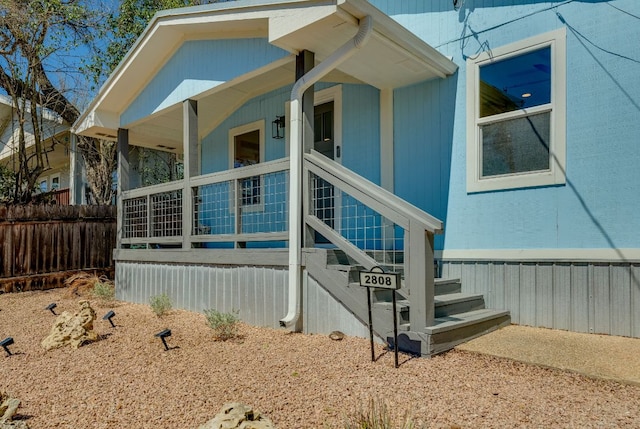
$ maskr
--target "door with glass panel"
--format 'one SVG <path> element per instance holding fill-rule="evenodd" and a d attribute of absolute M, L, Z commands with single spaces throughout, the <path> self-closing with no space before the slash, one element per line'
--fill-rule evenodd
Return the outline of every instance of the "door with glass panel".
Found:
<path fill-rule="evenodd" d="M 314 149 L 330 159 L 334 159 L 341 155 L 337 152 L 341 149 L 335 146 L 334 135 L 334 103 L 331 101 L 315 106 L 314 114 Z M 321 220 L 331 228 L 335 228 L 335 191 L 333 185 L 317 177 L 314 186 L 314 214 Z M 325 244 L 330 242 L 327 239 L 317 232 L 315 234 L 315 242 L 318 244 Z"/>

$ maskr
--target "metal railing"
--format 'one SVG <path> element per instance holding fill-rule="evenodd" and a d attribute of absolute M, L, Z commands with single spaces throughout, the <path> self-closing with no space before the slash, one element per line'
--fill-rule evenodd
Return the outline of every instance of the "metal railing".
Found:
<path fill-rule="evenodd" d="M 274 161 L 190 178 L 185 189 L 185 181 L 180 181 L 130 190 L 123 193 L 122 236 L 121 242 L 123 247 L 152 248 L 173 247 L 182 241 L 186 232 L 190 247 L 217 247 L 213 243 L 224 243 L 243 248 L 247 242 L 269 241 L 276 242 L 287 240 L 288 192 L 288 159 Z M 183 213 L 184 189 L 191 191 L 192 208 L 189 212 L 191 229 L 184 231 Z"/>
<path fill-rule="evenodd" d="M 368 270 L 377 266 L 389 271 L 400 271 L 404 273 L 404 289 L 411 302 L 411 324 L 416 327 L 431 325 L 434 317 L 434 298 L 433 235 L 442 231 L 442 222 L 384 189 L 347 169 L 317 152 L 313 151 L 304 158 L 305 183 L 304 188 L 309 191 L 305 211 L 305 223 L 311 228 L 324 239 L 344 251 L 349 257 Z"/>

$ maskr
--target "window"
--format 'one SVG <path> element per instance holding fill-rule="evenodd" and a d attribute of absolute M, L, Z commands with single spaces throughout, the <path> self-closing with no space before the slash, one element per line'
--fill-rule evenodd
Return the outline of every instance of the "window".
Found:
<path fill-rule="evenodd" d="M 230 161 L 230 168 L 236 168 L 249 166 L 258 164 L 264 160 L 264 121 L 259 121 L 229 130 L 230 150 L 231 159 Z M 261 204 L 261 180 L 260 176 L 253 176 L 242 179 L 240 189 L 241 191 L 240 202 L 242 206 L 257 206 Z"/>
<path fill-rule="evenodd" d="M 501 48 L 482 53 L 476 58 L 467 60 L 467 192 L 475 192 L 549 185 L 565 183 L 565 107 L 566 31 L 562 29 Z"/>
<path fill-rule="evenodd" d="M 51 189 L 52 191 L 60 189 L 60 176 L 58 175 L 51 177 Z"/>
<path fill-rule="evenodd" d="M 48 191 L 48 183 L 47 179 L 44 179 L 40 181 L 39 186 L 41 192 L 44 193 Z"/>

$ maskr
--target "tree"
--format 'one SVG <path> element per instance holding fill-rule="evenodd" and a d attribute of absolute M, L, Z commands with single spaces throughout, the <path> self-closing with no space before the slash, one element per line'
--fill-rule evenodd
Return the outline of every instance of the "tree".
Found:
<path fill-rule="evenodd" d="M 72 50 L 82 45 L 92 45 L 100 16 L 86 1 L 74 0 L 0 0 L 0 87 L 10 96 L 18 125 L 16 154 L 18 159 L 10 200 L 15 203 L 29 202 L 36 186 L 38 177 L 48 168 L 47 152 L 51 150 L 43 146 L 44 121 L 47 116 L 56 115 L 67 124 L 71 124 L 79 117 L 79 110 L 69 97 L 72 93 L 67 90 L 73 80 L 65 56 Z M 28 142 L 27 133 L 32 136 Z"/>
<path fill-rule="evenodd" d="M 218 2 L 216 0 L 121 0 L 118 11 L 110 14 L 107 20 L 107 25 L 102 28 L 101 38 L 109 41 L 106 47 L 95 52 L 90 61 L 84 66 L 93 77 L 94 85 L 98 86 L 105 80 L 116 67 L 144 30 L 156 12 L 163 10 Z"/>

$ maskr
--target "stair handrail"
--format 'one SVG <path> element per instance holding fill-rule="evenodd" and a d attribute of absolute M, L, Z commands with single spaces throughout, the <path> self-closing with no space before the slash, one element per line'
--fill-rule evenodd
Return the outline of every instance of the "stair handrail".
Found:
<path fill-rule="evenodd" d="M 404 228 L 408 229 L 410 220 L 416 222 L 423 227 L 425 231 L 435 234 L 443 231 L 443 222 L 385 189 L 314 150 L 310 152 L 305 154 L 305 168 L 335 186 L 346 191 L 354 197 Z"/>
<path fill-rule="evenodd" d="M 309 173 L 312 173 L 355 198 L 405 230 L 405 283 L 410 287 L 410 329 L 420 331 L 434 323 L 435 315 L 434 299 L 435 289 L 433 260 L 434 252 L 434 234 L 443 232 L 443 222 L 381 187 L 346 168 L 316 151 L 312 150 L 304 155 L 304 165 L 305 189 L 309 192 Z M 344 241 L 334 240 L 331 234 L 325 236 L 334 244 L 363 263 L 364 267 L 371 264 L 365 252 L 350 245 L 344 246 Z M 305 213 L 305 224 L 317 230 L 319 225 L 322 229 L 318 231 L 322 234 L 330 227 L 320 222 L 306 208 Z"/>

